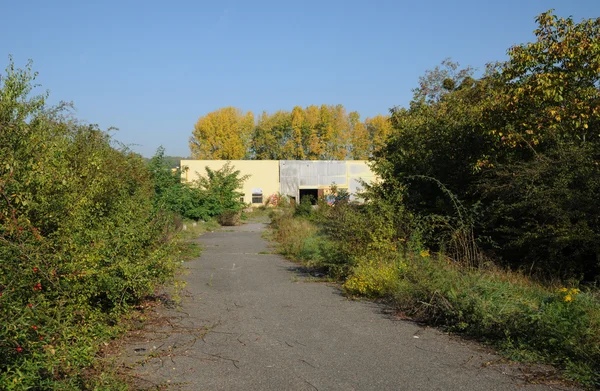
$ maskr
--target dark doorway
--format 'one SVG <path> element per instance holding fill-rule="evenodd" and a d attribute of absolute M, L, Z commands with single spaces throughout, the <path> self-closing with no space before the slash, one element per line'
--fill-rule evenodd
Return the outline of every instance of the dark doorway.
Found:
<path fill-rule="evenodd" d="M 300 189 L 299 191 L 299 195 L 300 201 L 301 203 L 303 198 L 308 196 L 311 197 L 311 202 L 312 206 L 317 204 L 318 196 L 318 189 Z"/>

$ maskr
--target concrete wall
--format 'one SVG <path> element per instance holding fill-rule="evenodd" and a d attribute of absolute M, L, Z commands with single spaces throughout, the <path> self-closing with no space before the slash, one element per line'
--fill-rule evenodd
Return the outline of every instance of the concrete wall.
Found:
<path fill-rule="evenodd" d="M 279 161 L 273 160 L 232 160 L 231 163 L 234 168 L 240 171 L 240 176 L 251 175 L 244 184 L 243 189 L 245 203 L 252 203 L 252 193 L 261 190 L 263 195 L 263 204 L 270 195 L 279 192 Z M 182 174 L 182 178 L 187 182 L 191 182 L 198 179 L 198 175 L 205 176 L 207 166 L 213 170 L 217 170 L 223 167 L 227 162 L 222 160 L 181 160 Z"/>

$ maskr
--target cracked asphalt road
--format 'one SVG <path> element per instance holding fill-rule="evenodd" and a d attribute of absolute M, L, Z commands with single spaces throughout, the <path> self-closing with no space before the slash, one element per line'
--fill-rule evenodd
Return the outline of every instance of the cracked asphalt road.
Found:
<path fill-rule="evenodd" d="M 479 346 L 386 314 L 383 307 L 373 303 L 349 300 L 332 284 L 307 282 L 296 266 L 277 255 L 264 253 L 270 251 L 268 244 L 260 235 L 266 224 L 252 223 L 230 230 L 205 234 L 197 239 L 204 248 L 201 257 L 187 263 L 186 291 L 179 309 L 162 309 L 170 321 L 148 327 L 143 337 L 129 347 L 133 353 L 124 359 L 126 365 L 133 365 L 136 376 L 145 387 L 165 385 L 174 390 L 429 390 L 550 390 L 558 387 L 525 384 L 518 366 L 498 363 L 499 358 Z"/>

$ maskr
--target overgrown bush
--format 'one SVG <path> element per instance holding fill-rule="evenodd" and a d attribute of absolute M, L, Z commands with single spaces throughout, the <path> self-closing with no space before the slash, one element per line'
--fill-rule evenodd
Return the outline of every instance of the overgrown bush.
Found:
<path fill-rule="evenodd" d="M 482 78 L 475 80 L 470 69 L 458 71 L 458 65 L 448 62 L 425 75 L 408 109 L 393 109 L 392 121 L 395 130 L 385 147 L 375 153 L 374 168 L 383 180 L 382 186 L 389 191 L 399 188 L 405 189 L 402 204 L 417 216 L 419 221 L 431 221 L 430 226 L 423 230 L 423 239 L 434 249 L 454 250 L 450 240 L 458 228 L 468 235 L 456 205 L 458 199 L 472 219 L 470 223 L 478 248 L 486 249 L 487 255 L 514 269 L 526 270 L 543 278 L 559 277 L 581 279 L 591 282 L 600 277 L 600 180 L 600 73 L 600 19 L 575 22 L 570 18 L 564 19 L 547 12 L 537 17 L 536 42 L 515 46 L 509 49 L 507 62 L 490 65 Z"/>
<path fill-rule="evenodd" d="M 229 161 L 220 169 L 216 170 L 206 167 L 206 175 L 199 175 L 199 177 L 193 184 L 200 192 L 203 206 L 207 211 L 209 217 L 220 216 L 220 215 L 231 216 L 239 215 L 246 205 L 242 200 L 243 193 L 239 190 L 242 188 L 243 182 L 247 180 L 248 176 L 240 176 L 240 171 L 235 169 Z"/>
<path fill-rule="evenodd" d="M 600 308 L 600 302 L 592 291 L 583 292 L 573 287 L 547 287 L 532 282 L 521 275 L 496 269 L 467 269 L 445 262 L 443 257 L 423 256 L 414 254 L 406 259 L 406 267 L 402 268 L 393 297 L 394 302 L 402 312 L 421 320 L 447 327 L 452 331 L 464 333 L 477 337 L 494 345 L 511 358 L 524 361 L 549 363 L 565 370 L 565 377 L 593 386 L 600 385 Z"/>
<path fill-rule="evenodd" d="M 154 184 L 154 204 L 156 209 L 169 211 L 177 214 L 183 218 L 187 219 L 207 221 L 214 218 L 218 219 L 222 225 L 236 225 L 239 221 L 241 209 L 246 206 L 240 199 L 242 194 L 239 190 L 247 177 L 240 177 L 240 172 L 235 170 L 229 163 L 218 170 L 213 170 L 206 166 L 206 174 L 191 184 L 183 183 L 181 176 L 181 169 L 172 170 L 164 155 L 164 150 L 161 146 L 148 164 Z"/>
<path fill-rule="evenodd" d="M 92 125 L 83 125 L 70 117 L 67 106 L 49 107 L 45 105 L 46 95 L 30 97 L 35 76 L 30 67 L 17 70 L 12 62 L 0 78 L 0 318 L 0 388 L 7 390 L 37 389 L 43 390 L 92 388 L 97 379 L 87 379 L 81 370 L 92 363 L 102 341 L 114 336 L 121 314 L 131 305 L 173 276 L 177 264 L 173 258 L 173 226 L 170 214 L 157 212 L 153 206 L 154 184 L 142 158 L 115 143 L 107 133 Z"/>
<path fill-rule="evenodd" d="M 199 188 L 189 186 L 182 181 L 180 168 L 173 170 L 170 163 L 165 157 L 163 147 L 159 147 L 156 153 L 148 163 L 148 168 L 152 174 L 152 179 L 154 183 L 154 205 L 156 210 L 165 210 L 175 213 L 185 219 L 198 220 L 208 220 L 211 216 L 210 211 L 205 207 L 202 194 Z"/>
<path fill-rule="evenodd" d="M 312 214 L 313 208 L 313 204 L 316 200 L 311 196 L 305 196 L 301 198 L 300 203 L 295 205 L 294 212 L 295 216 L 299 216 L 308 217 Z"/>

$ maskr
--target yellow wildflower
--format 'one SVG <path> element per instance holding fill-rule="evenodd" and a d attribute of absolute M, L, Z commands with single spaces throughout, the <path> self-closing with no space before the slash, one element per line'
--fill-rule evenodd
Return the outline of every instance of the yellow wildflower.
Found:
<path fill-rule="evenodd" d="M 559 292 L 565 293 L 569 290 L 565 287 L 562 288 L 561 289 L 560 287 Z"/>
<path fill-rule="evenodd" d="M 573 297 L 572 296 L 568 294 L 568 295 L 565 296 L 564 299 L 565 302 L 569 302 L 573 301 Z"/>
<path fill-rule="evenodd" d="M 424 257 L 429 257 L 430 255 L 430 254 L 429 250 L 421 250 L 420 255 L 420 256 L 426 258 Z"/>

